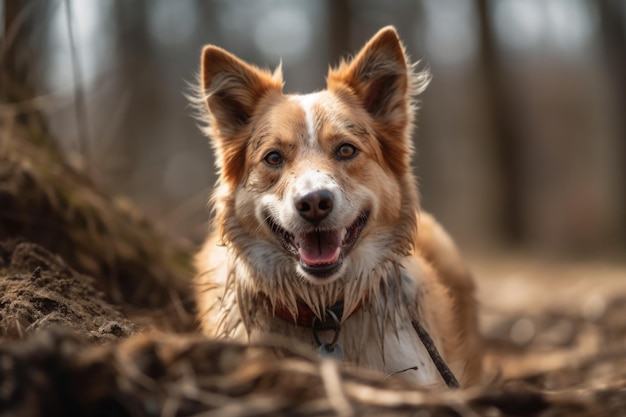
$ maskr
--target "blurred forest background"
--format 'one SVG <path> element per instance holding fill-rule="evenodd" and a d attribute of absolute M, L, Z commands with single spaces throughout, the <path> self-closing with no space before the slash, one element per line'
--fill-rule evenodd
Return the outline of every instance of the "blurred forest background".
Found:
<path fill-rule="evenodd" d="M 185 94 L 195 82 L 201 48 L 208 43 L 219 45 L 253 64 L 274 68 L 282 58 L 286 92 L 308 92 L 324 87 L 328 65 L 359 49 L 381 26 L 395 24 L 411 56 L 431 69 L 434 79 L 422 98 L 415 141 L 418 152 L 414 165 L 420 180 L 423 207 L 436 215 L 466 250 L 483 252 L 508 246 L 548 255 L 622 257 L 626 242 L 626 0 L 317 0 L 5 0 L 0 2 L 3 27 L 0 33 L 0 65 L 33 89 L 16 95 L 6 79 L 0 80 L 0 124 L 7 125 L 35 110 L 43 112 L 46 124 L 67 156 L 108 187 L 128 196 L 168 231 L 198 243 L 206 233 L 208 216 L 206 205 L 215 177 L 211 150 L 198 128 Z"/>

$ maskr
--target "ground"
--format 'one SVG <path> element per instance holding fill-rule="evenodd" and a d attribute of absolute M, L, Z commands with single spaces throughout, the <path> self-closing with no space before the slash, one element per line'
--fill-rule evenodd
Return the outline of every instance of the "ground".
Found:
<path fill-rule="evenodd" d="M 280 361 L 260 360 L 256 354 L 268 347 L 248 347 L 203 339 L 196 335 L 146 329 L 159 327 L 144 316 L 135 322 L 124 315 L 124 307 L 111 302 L 106 293 L 98 290 L 97 279 L 74 271 L 58 256 L 36 244 L 17 240 L 0 242 L 0 327 L 3 337 L 0 343 L 0 409 L 1 415 L 48 416 L 56 415 L 177 416 L 197 415 L 236 416 L 271 415 L 407 415 L 432 416 L 568 415 L 581 416 L 616 415 L 626 410 L 626 279 L 626 268 L 601 264 L 564 264 L 540 263 L 517 257 L 475 261 L 481 317 L 488 353 L 486 364 L 490 377 L 484 388 L 429 394 L 419 391 L 398 380 L 385 380 L 376 375 L 341 372 L 335 364 L 302 356 Z"/>

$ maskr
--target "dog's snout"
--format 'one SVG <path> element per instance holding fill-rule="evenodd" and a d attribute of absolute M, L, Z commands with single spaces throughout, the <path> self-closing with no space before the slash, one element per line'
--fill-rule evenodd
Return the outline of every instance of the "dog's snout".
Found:
<path fill-rule="evenodd" d="M 330 214 L 333 209 L 334 203 L 334 196 L 329 190 L 319 190 L 317 191 L 311 192 L 296 200 L 295 205 L 298 212 L 303 218 L 310 222 L 319 222 Z"/>

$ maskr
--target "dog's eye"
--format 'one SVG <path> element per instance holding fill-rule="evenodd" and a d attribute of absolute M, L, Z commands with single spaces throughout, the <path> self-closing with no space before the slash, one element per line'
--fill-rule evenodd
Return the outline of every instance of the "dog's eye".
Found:
<path fill-rule="evenodd" d="M 284 161 L 284 159 L 281 153 L 277 151 L 271 151 L 273 152 L 269 152 L 264 158 L 264 161 L 269 165 L 275 167 L 281 165 Z"/>
<path fill-rule="evenodd" d="M 356 156 L 358 152 L 357 148 L 350 144 L 342 144 L 337 150 L 336 154 L 338 159 L 343 160 L 344 160 L 350 159 Z"/>

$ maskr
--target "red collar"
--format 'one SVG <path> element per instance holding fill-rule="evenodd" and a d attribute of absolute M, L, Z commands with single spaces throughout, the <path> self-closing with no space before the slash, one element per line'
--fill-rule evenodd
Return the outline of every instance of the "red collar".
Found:
<path fill-rule="evenodd" d="M 314 323 L 317 318 L 314 312 L 307 304 L 300 300 L 297 300 L 297 312 L 295 317 L 292 313 L 284 304 L 278 303 L 275 307 L 274 312 L 275 316 L 280 318 L 286 321 L 300 326 L 312 328 Z M 333 318 L 328 313 L 322 322 L 315 327 L 319 330 L 329 330 L 335 328 L 336 324 Z M 342 299 L 327 309 L 332 311 L 341 322 L 343 318 L 344 302 Z M 365 297 L 345 319 L 349 318 L 354 314 L 362 307 L 363 301 L 367 301 L 369 297 Z"/>

